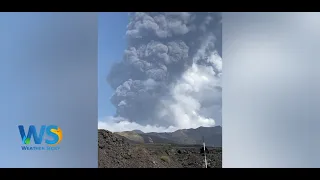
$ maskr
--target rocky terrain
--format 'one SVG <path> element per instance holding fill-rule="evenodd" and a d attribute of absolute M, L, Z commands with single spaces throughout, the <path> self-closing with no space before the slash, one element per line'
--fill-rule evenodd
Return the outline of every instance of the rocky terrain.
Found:
<path fill-rule="evenodd" d="M 163 137 L 175 137 L 173 138 L 163 138 L 162 133 L 144 133 L 140 131 L 135 131 L 115 133 L 105 130 L 98 130 L 98 142 L 99 168 L 204 168 L 204 157 L 203 153 L 200 153 L 201 145 L 192 144 L 192 142 L 201 141 L 201 139 L 195 138 L 197 136 L 192 136 L 194 139 L 189 140 L 187 144 L 177 143 L 177 137 L 169 133 Z M 208 168 L 222 168 L 222 147 L 208 147 L 208 151 L 206 155 L 207 156 Z M 189 132 L 186 133 L 186 130 L 178 130 L 183 132 L 183 136 L 193 134 Z M 178 142 L 185 142 L 184 140 Z"/>

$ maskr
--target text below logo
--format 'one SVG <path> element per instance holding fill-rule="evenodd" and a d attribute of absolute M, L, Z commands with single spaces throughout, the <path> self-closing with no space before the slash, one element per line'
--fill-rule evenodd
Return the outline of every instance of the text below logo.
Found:
<path fill-rule="evenodd" d="M 61 128 L 55 125 L 48 125 L 50 126 L 42 125 L 40 128 L 39 133 L 37 130 L 35 126 L 34 125 L 30 125 L 26 134 L 26 130 L 23 125 L 19 125 L 18 127 L 22 141 L 23 145 L 25 146 L 21 146 L 22 150 L 58 150 L 61 148 L 57 146 L 63 139 L 63 134 Z M 47 144 L 47 146 L 42 146 L 40 145 L 44 142 L 42 141 L 45 140 L 45 144 Z M 34 144 L 31 143 L 31 138 L 33 137 Z"/>

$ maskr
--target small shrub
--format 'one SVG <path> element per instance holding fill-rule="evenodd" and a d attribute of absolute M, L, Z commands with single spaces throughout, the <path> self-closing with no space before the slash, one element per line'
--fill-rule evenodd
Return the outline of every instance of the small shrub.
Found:
<path fill-rule="evenodd" d="M 171 159 L 167 156 L 161 156 L 160 159 L 165 162 L 169 162 L 170 160 Z"/>

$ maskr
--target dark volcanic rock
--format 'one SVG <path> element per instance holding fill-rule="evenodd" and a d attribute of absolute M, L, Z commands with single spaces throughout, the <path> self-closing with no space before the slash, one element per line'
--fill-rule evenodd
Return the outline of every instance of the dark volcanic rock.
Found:
<path fill-rule="evenodd" d="M 200 146 L 188 146 L 164 144 L 139 144 L 133 143 L 127 139 L 121 136 L 111 132 L 104 130 L 98 130 L 98 147 L 99 163 L 99 168 L 184 168 L 204 168 L 204 157 L 199 151 Z M 212 168 L 222 168 L 222 153 L 221 148 L 208 148 L 207 159 L 208 165 Z"/>
<path fill-rule="evenodd" d="M 161 167 L 161 164 L 157 164 L 147 150 L 134 145 L 129 143 L 129 141 L 123 137 L 108 131 L 104 130 L 98 130 L 99 146 L 98 154 L 99 158 L 99 162 L 98 166 L 101 168 L 138 168 L 157 167 Z"/>
<path fill-rule="evenodd" d="M 205 153 L 209 153 L 209 151 L 207 147 L 203 148 L 205 147 L 201 147 L 200 150 L 201 155 L 202 154 Z"/>

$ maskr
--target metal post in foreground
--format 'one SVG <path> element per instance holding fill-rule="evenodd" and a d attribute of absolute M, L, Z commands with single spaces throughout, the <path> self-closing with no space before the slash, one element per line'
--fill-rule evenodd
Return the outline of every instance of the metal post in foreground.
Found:
<path fill-rule="evenodd" d="M 205 168 L 207 168 L 207 163 L 206 154 L 206 150 L 205 146 L 204 135 L 203 137 L 203 144 L 204 152 L 204 156 L 205 160 L 204 158 L 205 164 Z"/>

